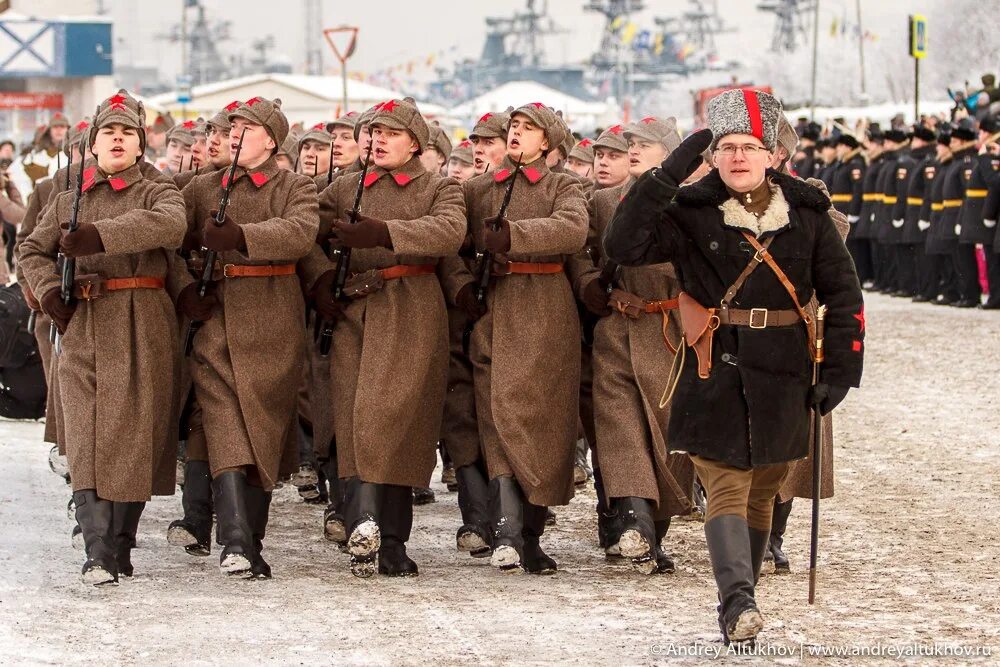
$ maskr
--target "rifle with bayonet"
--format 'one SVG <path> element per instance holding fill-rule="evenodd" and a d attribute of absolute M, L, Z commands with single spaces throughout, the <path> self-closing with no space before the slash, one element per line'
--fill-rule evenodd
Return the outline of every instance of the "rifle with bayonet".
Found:
<path fill-rule="evenodd" d="M 343 247 L 333 250 L 338 256 L 334 283 L 332 287 L 334 301 L 343 299 L 343 291 L 347 280 L 351 256 L 351 247 Z M 370 142 L 368 147 L 362 171 L 360 172 L 353 206 L 350 212 L 349 220 L 350 224 L 356 224 L 364 191 L 367 175 L 371 162 L 372 149 L 374 142 Z M 324 321 L 320 337 L 319 347 L 321 356 L 328 357 L 332 344 L 333 322 Z"/>
<path fill-rule="evenodd" d="M 228 174 L 227 180 L 223 188 L 219 205 L 212 223 L 219 227 L 224 224 L 226 211 L 235 180 L 235 174 L 245 135 L 246 129 L 243 129 Z M 198 283 L 198 294 L 200 298 L 204 298 L 207 292 L 208 287 L 212 282 L 217 255 L 216 251 L 206 249 L 204 253 L 202 273 Z M 193 319 L 189 324 L 185 342 L 185 355 L 190 355 L 193 348 L 194 336 L 204 323 Z"/>
<path fill-rule="evenodd" d="M 60 297 L 67 306 L 72 304 L 74 298 L 73 293 L 76 276 L 76 259 L 62 255 Z M 84 175 L 84 161 L 80 160 L 71 215 L 67 229 L 70 234 L 74 233 L 78 228 L 78 222 L 80 206 L 83 193 Z M 57 355 L 61 352 L 61 336 L 53 320 L 50 326 L 50 338 L 54 345 L 54 350 Z"/>
<path fill-rule="evenodd" d="M 482 252 L 477 253 L 478 265 L 475 286 L 475 297 L 480 307 L 485 307 L 487 294 L 492 274 L 493 253 L 484 248 Z M 507 186 L 499 211 L 491 227 L 492 231 L 499 231 L 501 222 L 505 218 L 511 199 L 514 187 L 518 176 L 522 169 L 523 152 L 516 162 L 514 171 Z M 470 322 L 465 327 L 462 337 L 463 352 L 468 355 L 471 336 L 475 322 Z"/>

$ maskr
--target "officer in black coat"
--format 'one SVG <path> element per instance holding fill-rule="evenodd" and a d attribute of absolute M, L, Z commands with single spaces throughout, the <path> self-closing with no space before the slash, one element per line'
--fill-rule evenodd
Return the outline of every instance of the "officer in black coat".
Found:
<path fill-rule="evenodd" d="M 884 152 L 883 156 L 884 164 L 879 182 L 880 200 L 877 205 L 875 214 L 876 226 L 876 240 L 880 248 L 880 255 L 883 259 L 878 268 L 879 274 L 875 281 L 882 286 L 881 293 L 892 294 L 906 291 L 901 289 L 898 278 L 898 246 L 902 236 L 902 216 L 896 217 L 900 196 L 905 200 L 906 193 L 905 182 L 915 162 L 909 156 L 910 139 L 907 132 L 901 129 L 893 128 L 885 132 Z"/>
<path fill-rule="evenodd" d="M 792 461 L 807 456 L 810 404 L 826 414 L 861 380 L 864 339 L 864 309 L 861 291 L 851 258 L 828 214 L 830 201 L 822 192 L 800 180 L 765 169 L 774 157 L 780 103 L 767 93 L 735 89 L 719 96 L 709 104 L 709 129 L 692 135 L 658 167 L 643 175 L 620 204 L 604 235 L 606 256 L 627 267 L 672 261 L 681 284 L 680 311 L 686 335 L 695 340 L 678 372 L 667 432 L 671 449 L 688 452 L 708 496 L 705 532 L 719 594 L 719 621 L 725 642 L 753 640 L 763 624 L 753 593 L 769 538 L 773 501 Z M 818 384 L 813 388 L 809 325 L 801 318 L 801 305 L 814 295 L 827 307 L 826 358 Z M 701 163 L 701 153 L 711 144 L 715 169 L 695 184 L 678 187 Z M 789 280 L 794 297 L 764 258 L 768 253 Z M 740 280 L 751 265 L 755 271 Z"/>
<path fill-rule="evenodd" d="M 953 162 L 953 156 L 951 150 L 951 126 L 944 126 L 938 137 L 936 167 L 927 177 L 929 181 L 926 187 L 931 196 L 925 198 L 925 207 L 921 213 L 922 218 L 918 223 L 918 227 L 925 235 L 925 253 L 928 257 L 934 273 L 929 280 L 931 300 L 935 305 L 947 305 L 959 299 L 954 277 L 955 273 L 953 255 L 955 244 L 944 235 L 944 191 L 945 177 Z"/>
<path fill-rule="evenodd" d="M 987 256 L 988 279 L 991 289 L 991 295 L 989 299 L 981 308 L 991 310 L 1000 309 L 1000 298 L 994 297 L 994 286 L 1000 287 L 1000 226 L 996 225 L 1000 215 L 1000 182 L 991 185 L 984 207 L 984 225 L 996 232 L 992 247 L 993 251 L 992 257 Z"/>
<path fill-rule="evenodd" d="M 855 262 L 859 278 L 866 289 L 879 289 L 876 279 L 879 260 L 877 243 L 875 241 L 874 213 L 882 194 L 878 188 L 883 164 L 883 151 L 884 135 L 878 127 L 873 125 L 868 134 L 865 149 L 869 164 L 863 178 L 862 193 L 862 202 L 858 220 L 851 228 L 847 243 Z"/>
<path fill-rule="evenodd" d="M 911 151 L 905 162 L 901 160 L 896 172 L 902 174 L 898 189 L 899 195 L 893 214 L 893 227 L 898 230 L 898 235 L 894 235 L 897 256 L 897 289 L 894 295 L 912 298 L 916 301 L 925 301 L 934 297 L 924 298 L 929 287 L 921 281 L 932 273 L 924 248 L 924 232 L 920 230 L 921 214 L 925 204 L 925 197 L 929 197 L 928 182 L 928 172 L 933 173 L 934 169 L 936 136 L 933 130 L 923 125 L 915 125 L 910 135 Z"/>
<path fill-rule="evenodd" d="M 975 244 L 982 244 L 985 251 L 990 294 L 987 303 L 1000 303 L 1000 267 L 994 249 L 995 226 L 987 226 L 984 214 L 984 206 L 991 187 L 995 187 L 1000 180 L 1000 155 L 985 151 L 981 154 L 970 156 L 968 164 L 963 168 L 962 179 L 965 187 L 964 198 L 959 214 L 959 224 L 961 228 L 959 239 L 960 250 L 966 257 L 970 254 L 967 246 L 971 246 L 973 257 Z M 979 141 L 981 145 L 995 145 L 1000 128 L 1000 120 L 995 116 L 987 116 L 981 121 L 979 129 Z"/>
<path fill-rule="evenodd" d="M 816 122 L 810 122 L 801 133 L 797 154 L 791 164 L 793 173 L 802 179 L 817 178 L 821 166 L 816 145 L 820 138 L 821 127 Z"/>
<path fill-rule="evenodd" d="M 941 232 L 946 243 L 951 246 L 955 272 L 954 286 L 959 298 L 949 304 L 961 308 L 973 308 L 980 304 L 981 288 L 979 284 L 975 245 L 961 242 L 963 216 L 962 211 L 965 200 L 967 185 L 971 180 L 978 159 L 976 141 L 979 133 L 972 118 L 964 118 L 955 125 L 951 134 L 951 151 L 954 159 L 944 175 L 943 192 L 943 210 Z"/>

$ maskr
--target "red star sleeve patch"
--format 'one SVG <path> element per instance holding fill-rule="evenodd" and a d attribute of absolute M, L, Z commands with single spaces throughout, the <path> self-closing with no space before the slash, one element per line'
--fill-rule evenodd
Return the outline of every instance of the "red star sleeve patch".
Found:
<path fill-rule="evenodd" d="M 865 331 L 866 322 L 864 310 L 864 306 L 862 305 L 858 313 L 852 316 L 859 322 L 859 333 L 864 333 Z"/>

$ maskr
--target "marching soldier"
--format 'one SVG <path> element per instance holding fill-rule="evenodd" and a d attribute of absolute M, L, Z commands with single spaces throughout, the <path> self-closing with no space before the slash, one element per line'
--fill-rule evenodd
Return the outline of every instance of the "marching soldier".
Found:
<path fill-rule="evenodd" d="M 296 262 L 314 247 L 318 225 L 315 187 L 309 178 L 279 168 L 275 156 L 289 130 L 279 102 L 254 97 L 229 112 L 231 149 L 235 150 L 242 137 L 239 160 L 222 224 L 213 223 L 222 188 L 230 187 L 228 171 L 196 176 L 184 190 L 189 230 L 201 227 L 201 244 L 218 255 L 219 267 L 203 299 L 192 276 L 185 274 L 187 285 L 178 300 L 178 310 L 190 320 L 204 322 L 194 339 L 191 367 L 195 398 L 200 406 L 211 471 L 219 541 L 223 546 L 219 570 L 228 575 L 270 577 L 271 570 L 261 554 L 271 498 L 285 447 L 296 417 L 297 390 L 302 378 L 304 335 L 294 333 L 304 325 L 303 295 L 296 274 Z"/>
<path fill-rule="evenodd" d="M 689 492 L 693 482 L 693 469 L 687 456 L 671 453 L 665 436 L 669 410 L 659 409 L 663 381 L 669 372 L 679 335 L 671 312 L 676 308 L 677 282 L 673 267 L 668 264 L 634 268 L 619 267 L 601 256 L 600 242 L 610 218 L 637 178 L 659 164 L 681 143 L 674 118 L 647 117 L 626 128 L 623 134 L 629 145 L 630 180 L 624 185 L 595 191 L 590 202 L 590 228 L 588 241 L 600 260 L 573 283 L 588 311 L 600 318 L 593 333 L 593 395 L 596 441 L 595 485 L 599 494 L 599 524 L 607 524 L 608 507 L 617 518 L 616 535 L 602 535 L 607 546 L 616 543 L 622 556 L 630 558 L 635 568 L 645 574 L 674 572 L 674 564 L 661 546 L 672 516 L 690 512 Z"/>
<path fill-rule="evenodd" d="M 219 170 L 229 165 L 231 161 L 231 152 L 229 146 L 229 131 L 228 110 L 237 108 L 239 103 L 234 101 L 218 112 L 209 120 L 199 124 L 195 129 L 196 147 L 203 142 L 202 157 L 195 157 L 195 169 L 189 169 L 174 175 L 173 181 L 181 191 L 196 176 L 201 174 Z"/>
<path fill-rule="evenodd" d="M 168 132 L 176 125 L 175 121 L 169 113 L 163 114 L 158 113 L 156 117 L 153 121 L 146 129 L 147 138 L 146 155 L 146 159 L 151 162 L 160 162 L 160 167 L 165 166 L 165 163 L 161 162 L 165 152 Z"/>
<path fill-rule="evenodd" d="M 923 279 L 931 273 L 924 250 L 924 233 L 918 228 L 925 198 L 929 196 L 927 170 L 932 169 L 935 156 L 935 132 L 924 125 L 914 125 L 911 134 L 911 148 L 909 164 L 904 165 L 902 159 L 898 168 L 900 175 L 897 201 L 893 216 L 893 226 L 899 230 L 896 240 L 897 248 L 897 296 L 904 296 L 917 300 L 928 291 Z"/>
<path fill-rule="evenodd" d="M 594 163 L 594 170 L 596 183 L 595 190 L 622 186 L 629 178 L 629 166 L 628 145 L 624 137 L 624 127 L 620 125 L 614 125 L 603 132 L 593 144 L 595 158 Z"/>
<path fill-rule="evenodd" d="M 390 100 L 379 107 L 369 122 L 373 163 L 364 179 L 364 199 L 355 224 L 349 223 L 358 183 L 354 178 L 339 178 L 321 194 L 323 232 L 329 231 L 331 244 L 354 249 L 350 256 L 350 277 L 344 288 L 351 300 L 345 304 L 334 296 L 337 267 L 317 246 L 304 265 L 305 283 L 311 286 L 316 311 L 333 324 L 331 363 L 332 391 L 339 477 L 359 479 L 347 509 L 348 545 L 352 574 L 369 578 L 376 572 L 391 576 L 416 576 L 419 568 L 405 553 L 412 525 L 413 487 L 427 487 L 435 465 L 447 366 L 447 317 L 440 283 L 435 276 L 437 258 L 457 253 L 464 233 L 461 191 L 456 182 L 425 171 L 418 155 L 429 146 L 429 128 L 415 106 L 403 100 Z"/>
<path fill-rule="evenodd" d="M 475 172 L 472 141 L 464 140 L 455 147 L 450 156 L 447 167 L 447 176 L 455 180 L 461 184 L 473 177 Z"/>
<path fill-rule="evenodd" d="M 491 173 L 479 175 L 464 184 L 468 223 L 479 250 L 493 255 L 485 314 L 475 321 L 470 344 L 479 432 L 488 472 L 493 528 L 491 564 L 505 571 L 520 568 L 537 575 L 554 572 L 557 564 L 542 551 L 539 542 L 545 526 L 546 506 L 566 504 L 573 495 L 573 461 L 578 429 L 580 365 L 579 319 L 571 287 L 564 272 L 565 261 L 583 248 L 587 233 L 586 205 L 579 180 L 567 174 L 552 174 L 544 156 L 564 140 L 564 128 L 556 113 L 538 101 L 521 107 L 511 113 L 504 162 Z M 460 259 L 451 260 L 454 283 L 465 283 L 454 299 L 473 319 L 481 313 L 475 295 L 478 276 L 471 275 Z M 517 178 L 504 219 L 497 217 L 511 178 Z M 521 157 L 523 169 L 518 172 L 514 163 Z M 494 120 L 485 116 L 480 125 Z"/>
<path fill-rule="evenodd" d="M 791 165 L 793 174 L 803 179 L 819 178 L 820 162 L 816 145 L 820 138 L 821 126 L 814 122 L 809 122 L 802 132 L 798 145 L 798 153 L 792 157 Z"/>
<path fill-rule="evenodd" d="M 299 173 L 303 174 L 314 180 L 320 191 L 326 187 L 331 160 L 331 151 L 332 137 L 326 129 L 326 124 L 321 122 L 316 124 L 300 136 L 297 143 L 296 152 Z"/>
<path fill-rule="evenodd" d="M 331 144 L 333 164 L 336 173 L 339 174 L 346 171 L 353 166 L 357 168 L 359 159 L 359 147 L 355 132 L 359 116 L 358 112 L 349 112 L 331 122 L 328 130 L 331 135 L 332 144 Z"/>
<path fill-rule="evenodd" d="M 482 174 L 489 170 L 496 169 L 504 160 L 507 154 L 506 133 L 511 109 L 501 113 L 486 113 L 477 122 L 469 138 L 474 147 L 474 164 L 477 174 Z"/>
<path fill-rule="evenodd" d="M 585 137 L 575 144 L 569 154 L 566 165 L 567 170 L 574 172 L 579 176 L 593 183 L 594 165 L 594 155 L 593 140 Z"/>
<path fill-rule="evenodd" d="M 716 97 L 709 105 L 709 129 L 692 135 L 657 168 L 641 178 L 624 198 L 606 232 L 604 243 L 609 259 L 630 267 L 673 260 L 681 278 L 680 314 L 685 343 L 694 353 L 676 374 L 668 436 L 671 448 L 688 452 L 709 498 L 705 532 L 719 593 L 719 625 L 726 643 L 752 641 L 764 625 L 755 600 L 755 585 L 768 542 L 774 498 L 787 472 L 788 462 L 808 454 L 809 405 L 827 415 L 860 380 L 864 330 L 862 294 L 850 258 L 828 214 L 830 202 L 819 190 L 791 177 L 766 170 L 775 150 L 780 103 L 764 92 L 733 90 Z M 825 362 L 817 384 L 813 386 L 809 324 L 800 305 L 815 291 L 818 301 L 828 306 Z M 701 152 L 711 144 L 716 169 L 699 182 L 681 189 L 679 185 L 702 162 Z"/>
<path fill-rule="evenodd" d="M 1000 133 L 1000 119 L 996 116 L 987 116 L 980 122 L 979 141 L 983 148 L 979 155 L 970 156 L 969 162 L 963 169 L 964 197 L 959 216 L 960 233 L 959 238 L 959 246 L 970 248 L 974 257 L 976 244 L 982 244 L 985 253 L 989 283 L 989 302 L 997 303 L 1000 299 L 1000 268 L 993 248 L 995 228 L 987 225 L 984 214 L 984 207 L 990 188 L 995 186 L 1000 179 L 1000 155 L 986 152 L 985 147 L 990 144 L 995 145 Z M 979 289 L 975 293 L 978 306 Z M 965 249 L 964 254 L 968 256 L 971 252 Z"/>
<path fill-rule="evenodd" d="M 295 136 L 289 134 L 276 151 L 275 157 L 278 168 L 284 170 L 298 172 L 298 164 L 297 141 Z"/>
<path fill-rule="evenodd" d="M 196 125 L 195 121 L 188 120 L 173 127 L 167 134 L 165 153 L 165 166 L 161 171 L 165 174 L 172 177 L 190 168 L 190 163 L 192 148 L 195 142 L 193 131 Z"/>
<path fill-rule="evenodd" d="M 177 295 L 174 248 L 179 247 L 184 236 L 183 200 L 173 184 L 145 180 L 137 163 L 143 160 L 145 119 L 142 105 L 122 91 L 101 103 L 86 141 L 98 163 L 84 168 L 79 227 L 65 232 L 77 192 L 63 192 L 52 201 L 39 224 L 21 246 L 20 259 L 27 281 L 63 337 L 58 367 L 61 417 L 70 466 L 77 516 L 88 555 L 83 568 L 83 582 L 96 585 L 117 582 L 119 575 L 132 576 L 130 555 L 143 506 L 151 496 L 174 493 L 175 397 L 177 334 L 172 296 Z M 56 268 L 57 252 L 78 262 L 72 301 L 64 302 Z"/>
<path fill-rule="evenodd" d="M 427 149 L 420 156 L 421 161 L 428 172 L 440 175 L 444 175 L 445 167 L 450 157 L 452 150 L 452 143 L 447 134 L 437 124 L 428 124 L 430 137 Z"/>

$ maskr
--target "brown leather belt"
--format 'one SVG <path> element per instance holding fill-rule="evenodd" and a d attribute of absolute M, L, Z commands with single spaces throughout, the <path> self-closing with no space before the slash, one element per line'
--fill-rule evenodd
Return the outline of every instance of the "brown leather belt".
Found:
<path fill-rule="evenodd" d="M 791 326 L 803 320 L 796 310 L 771 310 L 763 308 L 745 309 L 720 309 L 716 311 L 720 324 L 748 327 L 752 329 L 762 329 L 770 327 L 778 327 Z"/>
<path fill-rule="evenodd" d="M 381 277 L 385 280 L 391 280 L 400 278 L 434 274 L 436 270 L 436 264 L 427 264 L 409 265 L 401 264 L 384 269 L 379 270 Z"/>
<path fill-rule="evenodd" d="M 271 277 L 292 275 L 296 273 L 296 266 L 293 262 L 289 264 L 265 265 L 246 265 L 226 264 L 222 267 L 224 278 L 230 278 L 255 277 Z"/>
<path fill-rule="evenodd" d="M 502 276 L 512 274 L 556 274 L 564 272 L 564 267 L 562 263 L 552 262 L 553 263 L 530 262 L 507 262 L 504 264 L 495 263 L 491 272 L 493 276 Z"/>
<path fill-rule="evenodd" d="M 659 313 L 668 310 L 673 310 L 678 308 L 678 299 L 671 299 L 669 300 L 660 300 L 647 302 L 644 308 L 644 312 L 650 314 Z"/>
<path fill-rule="evenodd" d="M 74 283 L 73 294 L 75 298 L 86 301 L 93 300 L 102 296 L 107 292 L 131 289 L 163 289 L 165 285 L 165 279 L 159 277 L 139 276 L 124 278 L 114 278 L 106 279 L 96 274 L 79 275 Z"/>

